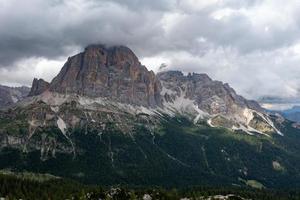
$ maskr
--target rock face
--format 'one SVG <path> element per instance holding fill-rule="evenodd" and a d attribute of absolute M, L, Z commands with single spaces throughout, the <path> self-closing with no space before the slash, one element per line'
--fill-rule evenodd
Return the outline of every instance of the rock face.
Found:
<path fill-rule="evenodd" d="M 182 114 L 189 115 L 194 114 L 194 120 L 195 124 L 200 118 L 209 118 L 208 123 L 212 126 L 227 127 L 225 128 L 242 130 L 250 134 L 253 134 L 250 132 L 266 133 L 279 132 L 268 118 L 264 110 L 260 107 L 258 103 L 254 101 L 250 101 L 237 94 L 230 86 L 219 81 L 214 81 L 205 74 L 199 74 L 193 73 L 186 76 L 181 71 L 169 71 L 160 73 L 157 75 L 160 81 L 161 81 L 162 89 L 161 95 L 163 96 L 164 106 L 172 110 L 178 111 Z"/>
<path fill-rule="evenodd" d="M 4 86 L 0 85 L 0 108 L 4 108 L 8 106 L 12 105 L 17 102 L 21 100 L 27 96 L 30 90 L 30 88 L 24 86 L 22 87 L 12 87 Z"/>
<path fill-rule="evenodd" d="M 244 98 L 236 93 L 228 84 L 224 84 L 219 81 L 213 81 L 208 75 L 204 74 L 190 73 L 186 76 L 180 71 L 169 71 L 163 72 L 157 75 L 163 86 L 166 90 L 162 94 L 167 102 L 173 102 L 177 96 L 184 96 L 184 98 L 193 100 L 198 106 L 202 110 L 212 115 L 217 114 L 221 114 L 226 115 L 231 114 L 237 111 L 237 109 L 242 108 L 261 109 L 259 105 L 254 101 L 249 101 Z"/>
<path fill-rule="evenodd" d="M 70 57 L 62 69 L 58 76 L 54 78 L 50 85 L 50 91 L 67 94 L 74 93 L 84 96 L 95 97 L 102 97 L 128 104 L 138 105 L 150 107 L 154 107 L 161 104 L 160 95 L 160 83 L 156 78 L 154 72 L 148 71 L 146 67 L 142 66 L 135 54 L 128 48 L 123 46 L 107 47 L 100 45 L 91 45 L 86 48 L 85 51 L 72 57 Z"/>
<path fill-rule="evenodd" d="M 31 90 L 28 96 L 34 96 L 39 95 L 41 94 L 49 88 L 49 83 L 45 81 L 42 79 L 36 79 L 36 77 L 33 81 L 32 85 Z"/>

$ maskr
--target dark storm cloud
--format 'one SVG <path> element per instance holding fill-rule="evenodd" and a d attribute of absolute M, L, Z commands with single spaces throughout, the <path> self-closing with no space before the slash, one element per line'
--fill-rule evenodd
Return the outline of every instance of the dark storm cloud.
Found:
<path fill-rule="evenodd" d="M 300 15 L 297 9 L 300 5 L 299 0 L 292 0 L 288 2 L 281 0 L 209 0 L 154 0 L 150 1 L 138 0 L 75 0 L 71 1 L 63 0 L 29 0 L 25 1 L 11 0 L 0 0 L 0 77 L 1 83 L 9 83 L 28 84 L 33 75 L 38 73 L 48 60 L 48 64 L 43 74 L 50 74 L 46 77 L 49 81 L 57 72 L 49 69 L 49 62 L 61 62 L 87 45 L 93 43 L 104 43 L 110 45 L 119 44 L 126 45 L 133 49 L 142 60 L 148 58 L 153 61 L 148 67 L 158 69 L 161 64 L 156 62 L 166 62 L 169 69 L 181 69 L 185 71 L 205 72 L 216 78 L 230 83 L 241 93 L 250 97 L 254 97 L 275 92 L 282 95 L 297 95 L 300 83 L 294 75 L 300 72 L 295 66 L 300 60 L 300 48 L 299 44 L 300 26 Z M 264 83 L 264 87 L 256 90 L 253 82 Z M 22 79 L 22 75 L 14 77 L 13 73 L 26 74 L 27 79 Z M 247 79 L 250 73 L 255 81 Z"/>
<path fill-rule="evenodd" d="M 176 3 L 176 0 L 175 1 L 165 0 L 153 0 L 149 1 L 141 0 L 113 0 L 113 1 L 122 5 L 123 6 L 127 7 L 132 10 L 151 9 L 159 10 L 164 11 L 172 9 Z M 108 2 L 111 0 L 107 0 Z"/>
<path fill-rule="evenodd" d="M 294 37 L 284 37 L 289 30 L 273 30 L 275 34 L 270 34 L 269 38 L 256 33 L 246 17 L 240 14 L 234 14 L 224 22 L 213 19 L 210 15 L 214 10 L 228 6 L 239 8 L 243 6 L 253 6 L 253 1 L 239 1 L 235 4 L 231 1 L 218 2 L 210 4 L 196 1 L 156 0 L 152 1 L 130 0 L 67 1 L 46 1 L 38 0 L 18 1 L 14 0 L 6 1 L 2 0 L 0 7 L 0 23 L 1 27 L 0 34 L 1 41 L 0 46 L 0 60 L 1 66 L 8 67 L 20 59 L 34 56 L 52 59 L 56 57 L 68 54 L 68 47 L 75 46 L 83 47 L 88 44 L 97 42 L 102 43 L 129 45 L 146 55 L 158 54 L 162 51 L 183 49 L 189 51 L 197 49 L 201 51 L 201 46 L 194 42 L 201 36 L 206 38 L 216 45 L 233 46 L 245 51 L 254 50 L 258 48 L 273 48 L 283 43 L 293 42 Z M 184 14 L 184 19 L 173 19 L 178 20 L 170 30 L 166 31 L 163 28 L 162 20 L 165 15 L 177 13 Z"/>
<path fill-rule="evenodd" d="M 161 34 L 161 28 L 154 22 L 159 20 L 157 12 L 143 11 L 143 14 L 130 10 L 122 4 L 106 1 L 73 1 L 71 4 L 66 1 L 58 1 L 54 2 L 48 1 L 33 0 L 22 2 L 14 0 L 0 3 L 0 27 L 1 25 L 0 36 L 1 40 L 0 47 L 0 65 L 6 67 L 13 66 L 13 63 L 23 58 L 38 57 L 45 57 L 51 59 L 69 53 L 67 50 L 72 46 L 84 46 L 90 43 L 98 42 L 116 44 L 138 43 L 142 41 L 146 38 L 150 38 L 157 34 Z M 138 6 L 138 0 L 137 2 L 131 6 Z"/>

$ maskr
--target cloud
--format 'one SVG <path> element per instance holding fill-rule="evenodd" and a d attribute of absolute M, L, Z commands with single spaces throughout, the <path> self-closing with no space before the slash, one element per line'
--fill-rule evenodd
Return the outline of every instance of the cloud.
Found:
<path fill-rule="evenodd" d="M 208 1 L 200 0 L 155 0 L 151 1 L 133 0 L 54 0 L 50 1 L 38 0 L 19 1 L 15 0 L 0 0 L 0 83 L 13 85 L 30 84 L 33 77 L 38 76 L 50 80 L 58 72 L 66 58 L 80 51 L 87 45 L 93 43 L 104 43 L 109 45 L 120 44 L 129 46 L 148 68 L 157 70 L 162 63 L 166 64 L 168 69 L 179 69 L 187 72 L 190 71 L 207 73 L 214 78 L 228 82 L 242 94 L 250 98 L 255 98 L 266 95 L 291 96 L 299 96 L 300 82 L 297 78 L 300 71 L 297 66 L 300 60 L 300 42 L 298 38 L 300 31 L 300 15 L 297 8 L 300 4 L 298 0 L 291 0 L 287 2 L 282 0 L 212 0 Z"/>
<path fill-rule="evenodd" d="M 47 81 L 51 81 L 53 77 L 57 75 L 64 63 L 64 60 L 50 60 L 42 58 L 31 58 L 29 59 L 21 60 L 15 64 L 13 68 L 0 68 L 0 76 L 1 84 L 7 85 L 10 86 L 20 86 L 24 85 L 27 86 L 31 86 L 34 77 L 41 78 L 42 78 Z"/>
<path fill-rule="evenodd" d="M 299 69 L 298 64 L 300 60 L 299 44 L 289 47 L 285 47 L 272 51 L 265 52 L 259 51 L 248 54 L 242 54 L 235 49 L 228 47 L 220 47 L 216 49 L 211 49 L 205 52 L 205 54 L 200 56 L 196 56 L 193 54 L 185 51 L 177 52 L 170 52 L 165 54 L 156 60 L 166 61 L 169 69 L 171 65 L 173 68 L 178 69 L 186 73 L 196 71 L 200 73 L 206 73 L 213 78 L 217 80 L 221 80 L 228 83 L 241 94 L 248 98 L 254 99 L 263 96 L 297 97 L 299 94 Z M 147 61 L 155 60 L 155 58 L 148 58 Z M 159 69 L 156 65 L 154 69 Z"/>
<path fill-rule="evenodd" d="M 73 1 L 58 1 L 54 3 L 51 1 L 35 0 L 23 1 L 12 0 L 10 1 L 2 1 L 0 8 L 0 23 L 1 27 L 0 36 L 1 40 L 0 47 L 1 54 L 0 55 L 1 65 L 6 67 L 21 59 L 33 57 L 43 57 L 52 59 L 60 56 L 70 54 L 69 50 L 73 47 L 83 47 L 91 43 L 99 42 L 113 44 L 138 44 L 146 38 L 151 38 L 155 34 L 160 34 L 160 27 L 154 23 L 159 20 L 160 15 L 155 12 L 144 10 L 142 14 L 133 11 L 126 6 L 109 1 L 83 1 L 79 0 Z"/>

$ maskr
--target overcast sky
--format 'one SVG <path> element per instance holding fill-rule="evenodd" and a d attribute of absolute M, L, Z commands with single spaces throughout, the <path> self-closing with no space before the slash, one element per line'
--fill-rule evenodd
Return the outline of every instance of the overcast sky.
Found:
<path fill-rule="evenodd" d="M 157 71 L 161 63 L 165 63 L 168 69 L 177 69 L 186 72 L 208 73 L 212 78 L 227 82 L 241 94 L 249 98 L 256 98 L 267 95 L 286 97 L 300 96 L 300 0 L 294 0 L 148 0 L 18 0 L 0 0 L 0 84 L 13 85 L 30 85 L 34 77 L 43 78 L 49 82 L 57 74 L 68 57 L 81 51 L 87 45 L 93 43 L 102 43 L 110 45 L 126 45 L 131 48 L 148 68 Z"/>

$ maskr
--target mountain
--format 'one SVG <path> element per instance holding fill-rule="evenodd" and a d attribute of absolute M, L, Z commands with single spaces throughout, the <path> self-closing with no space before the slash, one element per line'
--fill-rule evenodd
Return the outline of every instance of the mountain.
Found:
<path fill-rule="evenodd" d="M 29 96 L 34 96 L 42 94 L 43 92 L 49 88 L 49 83 L 45 81 L 42 79 L 33 78 L 35 79 L 33 80 L 31 89 L 28 95 Z"/>
<path fill-rule="evenodd" d="M 20 87 L 11 87 L 0 85 L 0 109 L 6 107 L 10 106 L 19 101 L 25 98 L 28 94 L 30 90 L 30 88 L 24 86 Z"/>
<path fill-rule="evenodd" d="M 191 115 L 193 109 L 196 116 L 193 121 L 196 122 L 201 118 L 208 118 L 208 123 L 212 126 L 219 126 L 231 129 L 240 129 L 245 131 L 251 135 L 251 132 L 262 133 L 270 133 L 275 132 L 280 133 L 274 126 L 262 108 L 256 102 L 247 100 L 241 96 L 237 95 L 233 89 L 228 84 L 224 84 L 219 81 L 214 81 L 205 74 L 197 74 L 195 73 L 185 76 L 180 72 L 169 71 L 167 72 L 158 74 L 158 77 L 162 84 L 163 88 L 161 93 L 164 98 L 164 107 L 169 110 L 172 110 L 176 112 L 185 112 Z"/>
<path fill-rule="evenodd" d="M 300 106 L 295 106 L 290 109 L 284 110 L 279 112 L 284 116 L 284 117 L 292 121 L 296 122 L 300 122 Z"/>
<path fill-rule="evenodd" d="M 274 113 L 278 113 L 283 116 L 287 119 L 296 122 L 300 122 L 300 103 L 299 98 L 295 97 L 291 98 L 287 98 L 273 97 L 265 96 L 267 97 L 263 97 L 258 100 L 261 105 L 265 108 Z M 296 124 L 294 125 L 298 126 L 300 125 Z"/>
<path fill-rule="evenodd" d="M 160 85 L 153 72 L 148 71 L 145 66 L 142 66 L 135 54 L 128 48 L 123 46 L 107 47 L 100 45 L 90 45 L 83 52 L 68 59 L 61 71 L 53 80 L 50 85 L 50 91 L 59 93 L 74 94 L 90 97 L 100 97 L 127 104 L 155 107 L 161 104 L 160 99 Z"/>
<path fill-rule="evenodd" d="M 87 183 L 110 185 L 120 184 L 140 186 L 158 185 L 165 186 L 210 185 L 234 185 L 264 188 L 295 187 L 300 186 L 300 130 L 293 126 L 291 122 L 278 115 L 272 115 L 259 106 L 257 102 L 248 100 L 239 95 L 227 84 L 213 80 L 205 74 L 184 74 L 178 71 L 168 71 L 155 74 L 140 63 L 137 57 L 129 48 L 122 46 L 89 45 L 83 52 L 69 58 L 58 75 L 49 83 L 42 80 L 35 79 L 29 96 L 11 108 L 0 112 L 0 169 L 11 169 L 15 171 L 28 171 L 42 173 L 50 173 L 56 176 L 71 178 Z"/>
<path fill-rule="evenodd" d="M 292 109 L 295 106 L 300 106 L 300 103 L 299 98 L 295 97 L 289 97 L 283 98 L 285 97 L 267 96 L 265 96 L 258 99 L 259 104 L 266 109 L 270 110 L 271 111 L 280 111 Z"/>

